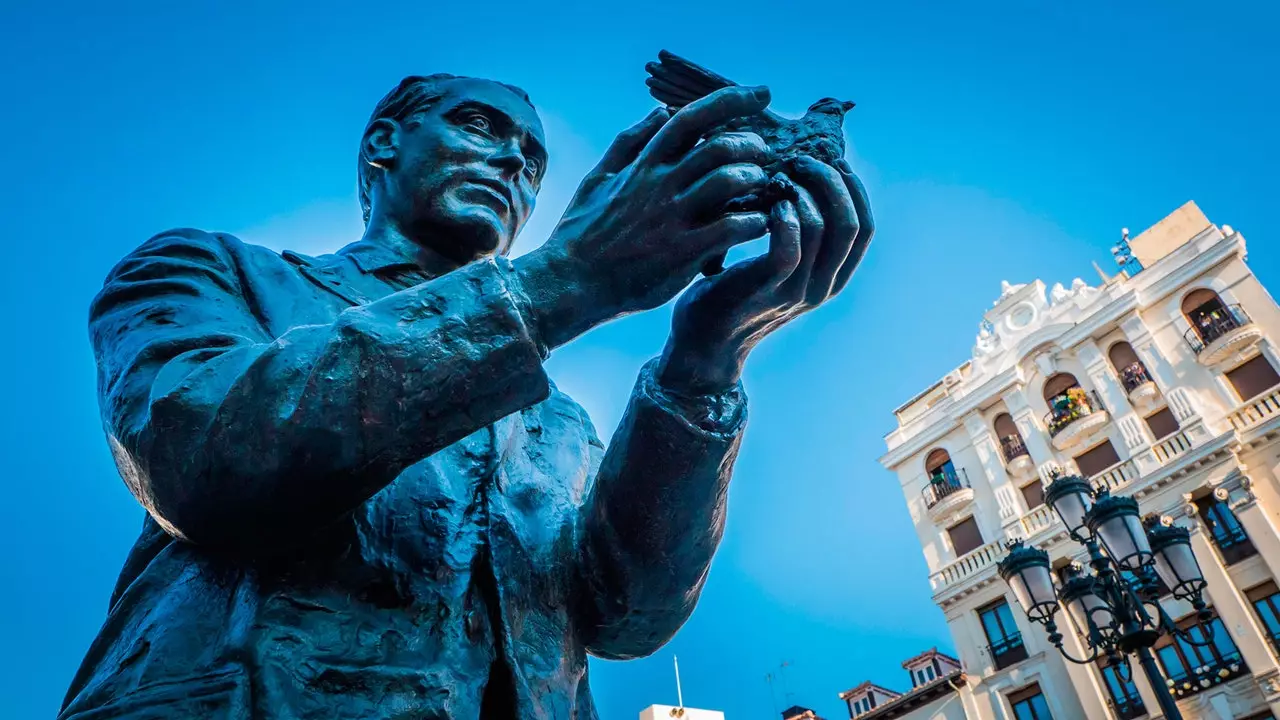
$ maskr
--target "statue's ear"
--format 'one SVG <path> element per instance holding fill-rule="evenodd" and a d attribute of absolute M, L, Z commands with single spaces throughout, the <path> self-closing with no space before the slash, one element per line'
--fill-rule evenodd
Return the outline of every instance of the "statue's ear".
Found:
<path fill-rule="evenodd" d="M 397 157 L 401 131 L 401 127 L 396 121 L 386 118 L 381 118 L 372 122 L 367 129 L 363 137 L 361 150 L 364 160 L 371 165 L 385 169 L 393 167 Z"/>

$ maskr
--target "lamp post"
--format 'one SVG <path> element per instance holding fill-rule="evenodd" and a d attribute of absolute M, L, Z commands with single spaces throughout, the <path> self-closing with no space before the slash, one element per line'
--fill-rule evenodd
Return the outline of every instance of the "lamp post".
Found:
<path fill-rule="evenodd" d="M 1151 649 L 1162 634 L 1175 635 L 1182 641 L 1201 647 L 1212 643 L 1211 628 L 1204 625 L 1209 616 L 1203 596 L 1205 581 L 1191 548 L 1187 529 L 1141 521 L 1137 502 L 1130 498 L 1111 496 L 1108 490 L 1078 476 L 1055 476 L 1045 491 L 1044 500 L 1062 520 L 1071 538 L 1087 548 L 1088 568 L 1073 565 L 1059 588 L 1055 588 L 1048 553 L 1017 540 L 1009 544 L 1009 554 L 999 563 L 999 571 L 1029 619 L 1044 626 L 1050 641 L 1069 662 L 1088 665 L 1103 655 L 1122 668 L 1122 676 L 1131 676 L 1127 656 L 1136 656 L 1155 693 L 1162 713 L 1169 720 L 1183 720 L 1173 696 L 1162 678 Z M 1122 576 L 1126 570 L 1138 578 L 1149 577 L 1152 568 L 1178 599 L 1186 600 L 1196 609 L 1201 641 L 1178 627 L 1144 584 L 1138 585 Z M 1088 644 L 1089 657 L 1077 659 L 1067 652 L 1054 618 L 1063 605 Z"/>

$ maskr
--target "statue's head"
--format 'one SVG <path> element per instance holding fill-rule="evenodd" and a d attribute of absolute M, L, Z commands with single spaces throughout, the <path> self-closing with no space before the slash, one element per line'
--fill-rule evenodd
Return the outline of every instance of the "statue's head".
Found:
<path fill-rule="evenodd" d="M 548 162 L 541 122 L 527 95 L 518 88 L 487 80 L 446 75 L 409 76 L 378 103 L 362 137 L 359 155 L 359 190 L 366 224 L 374 220 L 393 224 L 404 236 L 460 263 L 508 250 L 531 212 Z"/>

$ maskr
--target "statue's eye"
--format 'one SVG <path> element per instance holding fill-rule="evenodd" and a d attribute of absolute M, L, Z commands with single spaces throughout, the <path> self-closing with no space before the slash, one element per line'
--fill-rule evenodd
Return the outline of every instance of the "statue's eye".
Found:
<path fill-rule="evenodd" d="M 536 179 L 542 170 L 542 162 L 537 158 L 531 157 L 526 159 L 525 170 L 526 174 L 532 179 Z"/>
<path fill-rule="evenodd" d="M 492 134 L 492 124 L 490 120 L 481 113 L 470 113 L 462 118 L 462 124 L 467 128 L 476 132 L 487 135 Z"/>

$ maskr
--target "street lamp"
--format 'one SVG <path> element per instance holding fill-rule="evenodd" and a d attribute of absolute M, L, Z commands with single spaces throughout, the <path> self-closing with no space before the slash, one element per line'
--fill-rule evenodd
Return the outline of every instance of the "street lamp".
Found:
<path fill-rule="evenodd" d="M 1190 545 L 1188 530 L 1142 521 L 1136 500 L 1111 495 L 1106 487 L 1096 487 L 1080 476 L 1054 476 L 1043 497 L 1062 521 L 1072 539 L 1085 546 L 1089 557 L 1088 569 L 1074 564 L 1068 569 L 1060 587 L 1055 589 L 1048 552 L 1017 541 L 1008 544 L 1009 554 L 999 562 L 999 571 L 1030 620 L 1043 625 L 1050 641 L 1067 660 L 1079 664 L 1088 664 L 1105 655 L 1122 669 L 1122 678 L 1131 673 L 1126 656 L 1135 654 L 1156 695 L 1163 715 L 1170 720 L 1182 720 L 1173 697 L 1163 680 L 1151 649 L 1161 635 L 1173 635 L 1183 642 L 1202 647 L 1212 644 L 1212 629 L 1203 622 L 1210 617 L 1203 596 L 1205 580 Z M 1142 579 L 1152 568 L 1177 597 L 1190 603 L 1197 612 L 1199 638 L 1177 627 L 1159 603 L 1122 575 L 1125 570 Z M 1076 659 L 1067 652 L 1053 616 L 1063 606 L 1088 646 L 1089 657 Z"/>

